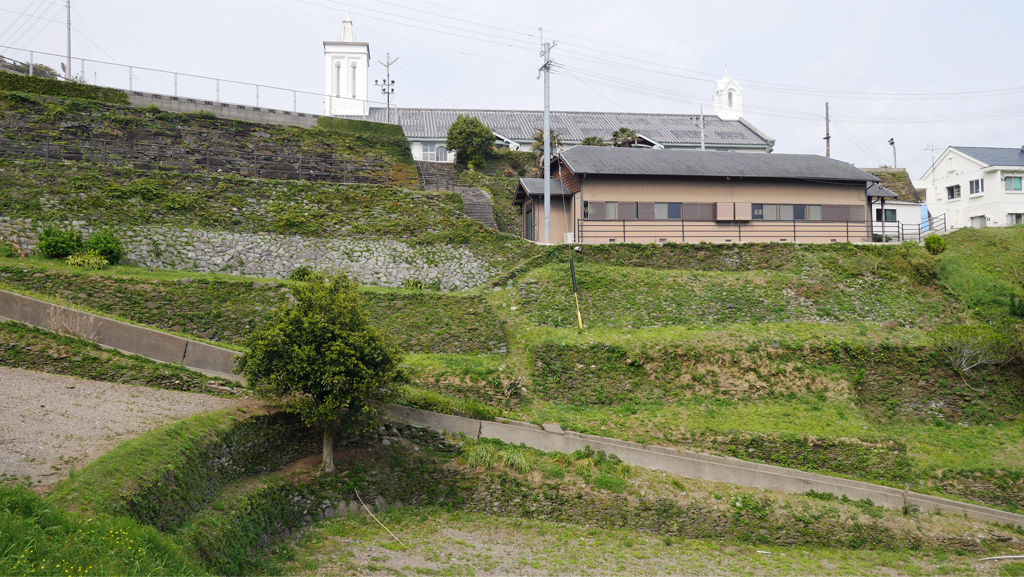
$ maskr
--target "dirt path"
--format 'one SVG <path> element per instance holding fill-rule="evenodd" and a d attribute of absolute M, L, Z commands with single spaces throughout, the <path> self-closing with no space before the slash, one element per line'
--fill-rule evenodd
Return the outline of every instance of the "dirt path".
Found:
<path fill-rule="evenodd" d="M 208 395 L 94 381 L 4 367 L 0 367 L 0 475 L 29 476 L 33 483 L 51 484 L 66 475 L 71 466 L 80 467 L 103 454 L 121 442 L 173 421 L 200 413 L 251 404 L 248 400 L 223 398 Z"/>

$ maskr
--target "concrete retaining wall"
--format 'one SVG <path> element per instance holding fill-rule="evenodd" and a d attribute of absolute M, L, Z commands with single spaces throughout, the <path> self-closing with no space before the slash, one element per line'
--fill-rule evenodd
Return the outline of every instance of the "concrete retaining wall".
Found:
<path fill-rule="evenodd" d="M 308 128 L 316 125 L 319 115 L 236 104 L 133 91 L 127 93 L 132 106 L 142 108 L 153 104 L 165 112 L 184 113 L 192 113 L 204 110 L 213 112 L 219 118 L 238 120 L 268 124 L 294 125 Z"/>
<path fill-rule="evenodd" d="M 187 367 L 235 380 L 240 378 L 232 373 L 235 367 L 236 351 L 221 348 L 204 343 L 61 306 L 0 289 L 0 317 L 57 332 L 89 340 L 101 345 L 162 362 L 181 364 Z"/>
<path fill-rule="evenodd" d="M 633 466 L 663 471 L 686 477 L 797 494 L 811 491 L 826 492 L 856 500 L 869 499 L 878 505 L 893 509 L 916 506 L 925 512 L 939 512 L 949 515 L 963 515 L 982 522 L 1010 523 L 1024 528 L 1024 516 L 990 508 L 873 484 L 734 459 L 665 447 L 644 445 L 632 442 L 562 430 L 560 426 L 547 424 L 542 427 L 533 424 L 504 420 L 484 421 L 395 406 L 390 409 L 392 418 L 438 431 L 460 432 L 471 438 L 491 438 L 514 444 L 521 443 L 540 450 L 568 453 L 588 447 L 618 456 L 622 461 Z"/>

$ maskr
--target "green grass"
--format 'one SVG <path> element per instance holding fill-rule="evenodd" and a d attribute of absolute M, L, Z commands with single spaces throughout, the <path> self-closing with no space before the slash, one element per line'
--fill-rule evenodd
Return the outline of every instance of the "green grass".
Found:
<path fill-rule="evenodd" d="M 0 575 L 199 575 L 205 572 L 174 541 L 151 527 L 141 525 L 127 519 L 100 515 L 85 516 L 63 510 L 24 486 L 0 484 Z"/>
<path fill-rule="evenodd" d="M 409 547 L 402 547 L 380 526 L 368 518 L 338 518 L 304 533 L 296 542 L 294 557 L 282 558 L 287 575 L 420 575 L 535 574 L 640 575 L 686 574 L 717 575 L 874 575 L 883 572 L 899 575 L 963 575 L 986 574 L 967 558 L 942 552 L 852 550 L 820 547 L 749 546 L 713 540 L 670 538 L 627 529 L 601 529 L 532 519 L 492 517 L 480 514 L 436 509 L 409 509 L 386 513 L 380 520 Z"/>
<path fill-rule="evenodd" d="M 221 378 L 211 377 L 175 364 L 161 363 L 135 355 L 128 355 L 112 349 L 105 349 L 92 342 L 59 334 L 13 322 L 0 322 L 0 364 L 10 367 L 56 374 L 61 374 L 99 381 L 138 384 L 168 389 L 202 391 L 209 385 L 233 386 L 231 382 Z"/>
<path fill-rule="evenodd" d="M 965 228 L 947 235 L 948 249 L 939 256 L 937 270 L 940 280 L 969 307 L 974 314 L 985 320 L 999 320 L 1007 316 L 1009 296 L 1024 298 L 1024 226 L 977 229 Z"/>
<path fill-rule="evenodd" d="M 137 489 L 139 484 L 152 480 L 181 462 L 189 449 L 232 426 L 243 414 L 239 408 L 197 415 L 147 433 L 123 444 L 92 462 L 89 466 L 77 471 L 72 471 L 68 478 L 55 485 L 50 494 L 54 503 L 64 507 L 95 513 L 113 513 L 122 499 Z"/>

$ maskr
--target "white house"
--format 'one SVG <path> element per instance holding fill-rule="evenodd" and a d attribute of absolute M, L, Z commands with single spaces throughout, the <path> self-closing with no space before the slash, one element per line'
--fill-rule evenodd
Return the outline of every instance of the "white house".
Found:
<path fill-rule="evenodd" d="M 933 216 L 945 215 L 947 228 L 1002 226 L 1024 223 L 1024 147 L 1018 148 L 962 147 L 948 147 L 916 184 L 924 184 L 927 190 L 926 202 Z"/>
<path fill-rule="evenodd" d="M 324 41 L 325 87 L 329 96 L 325 98 L 325 115 L 400 124 L 410 142 L 412 155 L 417 161 L 454 162 L 455 158 L 445 148 L 448 129 L 460 113 L 477 117 L 495 133 L 497 146 L 514 150 L 529 149 L 534 141 L 534 135 L 543 124 L 543 112 L 538 110 L 507 110 L 392 108 L 389 115 L 387 108 L 368 106 L 369 44 L 356 41 L 351 19 L 346 15 L 340 41 Z M 715 114 L 660 114 L 551 111 L 551 127 L 563 138 L 563 149 L 576 145 L 589 135 L 609 139 L 612 132 L 623 127 L 637 131 L 638 146 L 652 148 L 771 153 L 776 142 L 742 117 L 742 91 L 738 83 L 727 74 L 715 84 L 711 103 Z"/>

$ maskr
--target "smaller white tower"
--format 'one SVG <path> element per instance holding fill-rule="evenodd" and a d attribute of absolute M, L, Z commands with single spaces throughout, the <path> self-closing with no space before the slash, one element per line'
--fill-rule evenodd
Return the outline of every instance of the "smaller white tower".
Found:
<path fill-rule="evenodd" d="M 742 91 L 737 81 L 729 77 L 726 66 L 726 73 L 724 77 L 716 82 L 713 94 L 713 109 L 715 114 L 724 120 L 739 120 L 742 116 Z"/>
<path fill-rule="evenodd" d="M 339 41 L 324 41 L 325 69 L 325 116 L 369 116 L 368 90 L 368 70 L 370 55 L 368 43 L 356 41 L 351 18 L 347 11 Z"/>

